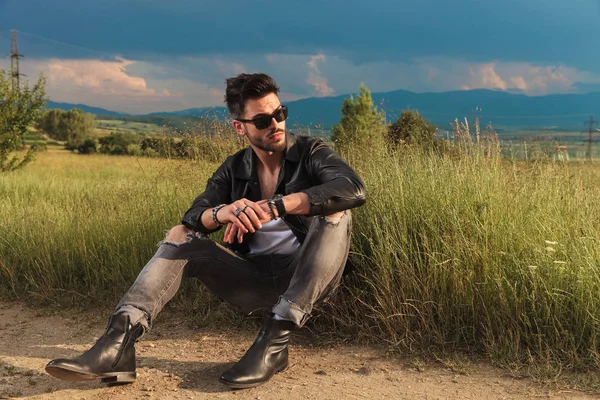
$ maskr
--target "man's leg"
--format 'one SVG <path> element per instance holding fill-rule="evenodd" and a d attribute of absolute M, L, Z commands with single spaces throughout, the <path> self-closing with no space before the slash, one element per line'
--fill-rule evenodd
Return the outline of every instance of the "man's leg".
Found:
<path fill-rule="evenodd" d="M 270 265 L 256 260 L 245 259 L 211 240 L 206 236 L 193 233 L 188 234 L 183 242 L 169 240 L 169 237 L 160 244 L 157 252 L 140 273 L 134 283 L 117 306 L 115 313 L 122 312 L 127 313 L 134 322 L 141 322 L 148 331 L 155 318 L 165 305 L 177 292 L 184 278 L 196 278 L 203 282 L 210 291 L 229 303 L 248 313 L 260 308 L 270 308 L 277 298 L 277 293 L 274 286 Z"/>
<path fill-rule="evenodd" d="M 265 266 L 242 258 L 215 243 L 206 237 L 188 231 L 184 226 L 177 226 L 170 231 L 165 241 L 161 242 L 158 251 L 146 265 L 111 317 L 105 333 L 91 349 L 74 359 L 59 359 L 51 361 L 45 368 L 48 373 L 60 379 L 72 381 L 88 380 L 98 378 L 108 382 L 131 382 L 135 380 L 135 357 L 134 344 L 151 326 L 152 322 L 168 301 L 175 295 L 181 284 L 183 277 L 196 277 L 220 297 L 247 312 L 263 307 L 269 308 L 277 299 L 277 294 L 270 269 L 270 265 Z"/>
<path fill-rule="evenodd" d="M 310 226 L 308 234 L 297 256 L 293 262 L 292 275 L 287 289 L 272 310 L 274 314 L 292 321 L 300 327 L 306 322 L 315 303 L 331 295 L 340 282 L 347 259 L 349 251 L 352 220 L 350 211 L 346 211 L 341 215 L 314 217 Z"/>
<path fill-rule="evenodd" d="M 266 382 L 276 373 L 285 369 L 288 364 L 288 345 L 291 332 L 296 326 L 301 327 L 306 321 L 315 303 L 329 296 L 340 282 L 349 251 L 351 228 L 351 214 L 349 210 L 338 215 L 313 218 L 306 238 L 288 270 L 291 274 L 274 277 L 283 283 L 289 278 L 289 285 L 271 312 L 264 317 L 261 329 L 254 343 L 240 361 L 222 375 L 220 380 L 233 388 L 245 388 L 257 386 Z"/>

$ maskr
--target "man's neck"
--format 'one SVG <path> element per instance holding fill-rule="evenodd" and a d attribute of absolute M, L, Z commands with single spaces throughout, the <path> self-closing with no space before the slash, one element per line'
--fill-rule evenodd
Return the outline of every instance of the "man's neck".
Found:
<path fill-rule="evenodd" d="M 281 165 L 284 157 L 285 151 L 275 152 L 269 152 L 259 149 L 253 147 L 254 151 L 257 156 L 258 161 L 263 169 L 273 173 L 277 172 Z"/>

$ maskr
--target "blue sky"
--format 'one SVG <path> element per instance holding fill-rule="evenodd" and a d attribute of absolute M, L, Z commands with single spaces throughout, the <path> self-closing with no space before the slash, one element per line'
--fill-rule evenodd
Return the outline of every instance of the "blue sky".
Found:
<path fill-rule="evenodd" d="M 485 88 L 539 95 L 554 93 L 574 93 L 600 89 L 600 54 L 596 50 L 600 12 L 600 0 L 412 0 L 330 1 L 296 0 L 283 1 L 125 0 L 80 1 L 68 0 L 37 1 L 27 0 L 0 0 L 0 68 L 9 68 L 10 29 L 18 30 L 19 49 L 26 56 L 21 62 L 23 72 L 33 78 L 43 71 L 48 77 L 48 94 L 56 101 L 86 104 L 133 113 L 222 105 L 225 78 L 241 72 L 264 71 L 274 76 L 281 86 L 283 100 L 344 94 L 356 91 L 362 81 L 373 91 L 410 90 L 418 92 Z"/>

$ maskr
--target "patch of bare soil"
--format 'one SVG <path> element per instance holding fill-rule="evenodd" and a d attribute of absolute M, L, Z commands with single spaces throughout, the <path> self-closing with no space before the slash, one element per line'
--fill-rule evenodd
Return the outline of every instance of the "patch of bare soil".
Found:
<path fill-rule="evenodd" d="M 254 339 L 254 332 L 227 332 L 201 331 L 188 328 L 184 321 L 173 318 L 162 318 L 154 329 L 136 346 L 138 359 L 138 378 L 134 384 L 109 387 L 99 382 L 64 382 L 47 375 L 44 370 L 46 363 L 53 358 L 75 356 L 89 348 L 104 330 L 103 322 L 82 314 L 42 315 L 20 304 L 0 302 L 0 398 L 69 399 L 275 399 L 484 399 L 586 399 L 595 397 L 582 392 L 550 389 L 529 381 L 511 378 L 503 371 L 487 365 L 471 364 L 461 374 L 442 367 L 422 369 L 396 358 L 387 356 L 384 351 L 371 348 L 344 346 L 317 349 L 307 344 L 293 344 L 290 350 L 290 367 L 262 386 L 250 389 L 233 391 L 218 381 L 219 375 L 241 357 Z"/>

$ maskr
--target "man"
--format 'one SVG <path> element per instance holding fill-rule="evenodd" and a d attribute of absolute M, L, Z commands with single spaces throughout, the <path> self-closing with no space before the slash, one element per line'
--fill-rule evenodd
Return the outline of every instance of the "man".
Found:
<path fill-rule="evenodd" d="M 281 104 L 278 97 L 279 89 L 274 80 L 266 74 L 243 74 L 227 80 L 225 101 L 233 118 L 233 127 L 238 134 L 247 138 L 249 147 L 227 158 L 209 180 L 205 191 L 197 197 L 178 225 L 171 229 L 153 257 L 143 269 L 110 318 L 107 329 L 92 348 L 76 358 L 52 360 L 45 368 L 48 373 L 60 379 L 71 381 L 99 379 L 105 382 L 132 382 L 136 379 L 134 343 L 150 329 L 156 316 L 177 291 L 184 277 L 198 278 L 214 293 L 245 312 L 267 309 L 257 338 L 243 358 L 219 378 L 233 389 L 259 386 L 287 367 L 290 332 L 305 323 L 315 303 L 327 298 L 339 283 L 348 256 L 351 226 L 350 209 L 362 205 L 366 200 L 364 186 L 358 175 L 319 138 L 298 137 L 286 132 L 287 107 Z M 222 247 L 206 236 L 226 225 L 224 239 L 229 248 Z"/>

